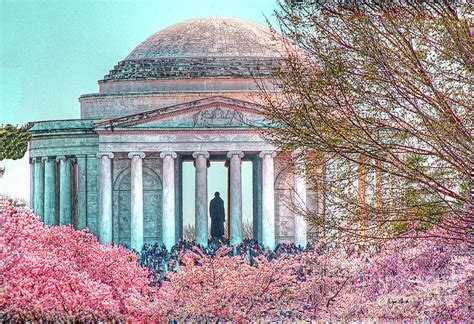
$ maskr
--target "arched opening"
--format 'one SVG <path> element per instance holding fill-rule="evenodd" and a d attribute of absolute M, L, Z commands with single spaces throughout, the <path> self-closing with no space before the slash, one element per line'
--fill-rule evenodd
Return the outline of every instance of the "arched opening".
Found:
<path fill-rule="evenodd" d="M 293 184 L 294 176 L 286 166 L 282 166 L 278 170 L 275 181 L 275 223 L 276 239 L 277 243 L 291 243 L 294 239 L 294 217 L 293 212 L 291 209 L 293 189 Z"/>
<path fill-rule="evenodd" d="M 143 166 L 143 193 L 144 207 L 143 211 L 144 231 L 144 243 L 162 243 L 162 181 L 158 174 L 150 168 Z M 131 238 L 130 219 L 131 221 L 131 176 L 130 167 L 127 167 L 118 175 L 114 184 L 113 192 L 114 204 L 118 208 L 114 210 L 113 225 L 113 233 L 114 242 L 130 246 Z"/>

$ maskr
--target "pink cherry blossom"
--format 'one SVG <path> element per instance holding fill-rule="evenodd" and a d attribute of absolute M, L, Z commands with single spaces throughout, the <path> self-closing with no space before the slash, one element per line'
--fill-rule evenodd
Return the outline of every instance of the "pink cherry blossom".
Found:
<path fill-rule="evenodd" d="M 153 287 L 149 269 L 137 265 L 137 255 L 124 247 L 100 244 L 95 236 L 85 230 L 77 231 L 67 226 L 46 226 L 27 208 L 14 207 L 8 200 L 0 199 L 0 319 L 26 321 L 166 321 L 172 319 L 182 321 L 202 321 L 233 320 L 239 322 L 265 320 L 386 320 L 421 319 L 437 321 L 474 319 L 472 305 L 474 269 L 474 256 L 466 240 L 441 239 L 443 233 L 431 233 L 433 238 L 408 238 L 389 241 L 382 245 L 377 252 L 368 252 L 345 246 L 318 246 L 312 251 L 270 259 L 265 255 L 256 256 L 256 265 L 251 265 L 245 256 L 229 256 L 229 249 L 221 248 L 215 256 L 209 256 L 198 249 L 181 254 L 179 270 L 167 273 L 167 280 L 159 287 Z"/>
<path fill-rule="evenodd" d="M 138 319 L 146 315 L 154 288 L 149 286 L 148 269 L 137 266 L 137 255 L 120 246 L 102 245 L 93 234 L 86 231 L 77 231 L 67 226 L 45 226 L 29 209 L 12 206 L 7 200 L 0 200 L 0 261 L 0 281 L 1 285 L 0 298 L 0 307 L 2 315 L 19 320 L 105 320 L 115 319 L 124 320 Z"/>

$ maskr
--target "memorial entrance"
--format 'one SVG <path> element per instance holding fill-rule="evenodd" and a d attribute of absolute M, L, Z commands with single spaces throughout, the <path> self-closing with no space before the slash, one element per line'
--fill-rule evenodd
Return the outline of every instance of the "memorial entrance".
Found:
<path fill-rule="evenodd" d="M 181 207 L 183 211 L 182 232 L 180 237 L 188 241 L 195 241 L 195 169 L 193 161 L 189 160 L 184 160 L 182 166 L 181 181 L 183 182 Z M 211 157 L 208 169 L 208 209 L 210 202 L 214 197 L 216 192 L 219 192 L 220 197 L 224 203 L 225 220 L 224 227 L 224 233 L 225 239 L 230 239 L 230 225 L 229 221 L 230 199 L 229 185 L 230 177 L 229 166 L 226 160 L 216 160 Z M 242 239 L 253 239 L 253 220 L 254 222 L 252 171 L 253 173 L 252 161 L 242 160 Z M 209 214 L 208 238 L 211 239 L 211 226 L 212 218 Z"/>
<path fill-rule="evenodd" d="M 211 161 L 225 161 L 228 169 L 227 174 L 221 174 L 228 180 L 228 191 L 225 195 L 228 206 L 228 231 L 231 244 L 239 244 L 242 240 L 242 160 L 252 164 L 252 199 L 254 206 L 252 224 L 254 238 L 270 246 L 275 245 L 274 181 L 264 181 L 275 178 L 273 160 L 276 154 L 272 145 L 264 140 L 259 133 L 263 120 L 256 104 L 223 97 L 212 97 L 201 100 L 105 121 L 94 124 L 94 129 L 99 135 L 100 164 L 99 173 L 99 190 L 102 194 L 100 203 L 104 214 L 106 220 L 112 217 L 111 222 L 101 222 L 103 235 L 113 234 L 112 241 L 130 242 L 131 246 L 144 242 L 159 241 L 170 247 L 183 235 L 183 171 L 183 163 L 191 161 L 194 167 L 194 227 L 196 244 L 207 245 L 209 233 L 209 201 L 211 196 L 208 192 L 208 169 Z M 145 215 L 157 214 L 155 201 L 162 205 L 161 218 L 151 219 Z M 106 194 L 110 185 L 114 190 L 114 199 L 109 199 Z M 145 220 L 149 224 L 147 233 L 141 229 Z"/>

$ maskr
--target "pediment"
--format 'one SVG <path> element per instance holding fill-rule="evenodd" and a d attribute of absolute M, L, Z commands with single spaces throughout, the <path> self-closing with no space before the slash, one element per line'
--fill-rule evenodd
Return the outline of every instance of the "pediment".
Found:
<path fill-rule="evenodd" d="M 104 121 L 94 124 L 94 129 L 99 130 L 128 129 L 140 129 L 205 128 L 249 128 L 264 125 L 264 119 L 261 113 L 259 105 L 245 101 L 224 97 L 211 97 L 204 99 L 185 103 L 141 113 Z"/>

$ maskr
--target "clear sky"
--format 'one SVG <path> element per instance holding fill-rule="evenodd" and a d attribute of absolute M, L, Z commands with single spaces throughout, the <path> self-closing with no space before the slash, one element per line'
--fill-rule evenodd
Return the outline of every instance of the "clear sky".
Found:
<path fill-rule="evenodd" d="M 0 124 L 22 124 L 30 121 L 79 118 L 80 114 L 78 98 L 81 94 L 98 92 L 97 82 L 119 61 L 123 59 L 133 48 L 150 35 L 167 26 L 188 19 L 206 16 L 228 16 L 246 19 L 266 25 L 266 17 L 273 21 L 272 12 L 276 5 L 276 0 L 167 0 L 145 1 L 140 0 L 126 1 L 80 0 L 12 1 L 0 0 Z M 0 161 L 7 168 L 4 177 L 0 179 L 0 193 L 29 200 L 29 161 L 25 158 L 18 161 Z M 209 193 L 226 190 L 223 163 L 213 163 L 209 171 Z M 250 190 L 251 186 L 250 165 L 243 163 L 244 203 L 244 218 L 251 212 Z M 193 202 L 184 200 L 185 214 L 192 213 Z M 185 181 L 189 181 L 187 188 L 192 188 L 192 174 L 186 169 Z M 194 200 L 188 189 L 185 194 L 188 199 Z"/>

